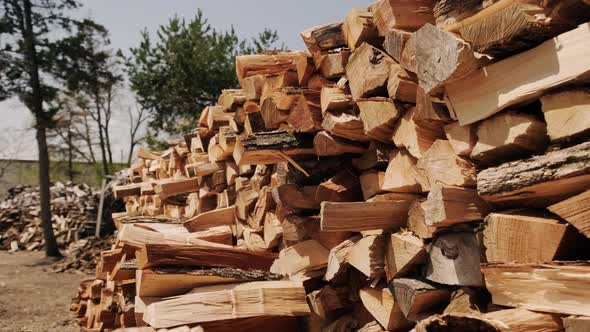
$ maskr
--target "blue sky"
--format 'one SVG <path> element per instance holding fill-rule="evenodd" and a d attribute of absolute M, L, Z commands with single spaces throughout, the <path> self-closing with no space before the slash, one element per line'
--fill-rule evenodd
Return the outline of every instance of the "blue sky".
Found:
<path fill-rule="evenodd" d="M 260 0 L 104 0 L 80 0 L 84 6 L 80 11 L 80 16 L 89 16 L 109 29 L 113 48 L 126 50 L 138 44 L 140 39 L 140 30 L 147 29 L 151 34 L 175 15 L 188 19 L 192 18 L 200 7 L 203 11 L 205 16 L 214 28 L 224 30 L 233 27 L 242 38 L 251 38 L 267 27 L 278 31 L 281 41 L 291 50 L 305 49 L 299 33 L 308 27 L 342 20 L 352 7 L 366 7 L 372 2 L 367 0 L 302 0 L 294 1 Z M 16 100 L 0 103 L 0 158 L 7 157 L 25 159 L 36 159 L 37 153 L 33 134 L 30 129 L 32 118 L 27 110 Z M 126 152 L 128 139 L 127 134 L 127 114 L 122 110 L 113 129 L 114 153 L 117 159 Z M 16 155 L 8 145 L 21 147 Z"/>

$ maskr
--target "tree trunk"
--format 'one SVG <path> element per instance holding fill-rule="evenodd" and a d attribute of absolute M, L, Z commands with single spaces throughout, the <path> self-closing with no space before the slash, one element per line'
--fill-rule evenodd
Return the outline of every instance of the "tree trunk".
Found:
<path fill-rule="evenodd" d="M 103 134 L 102 123 L 102 114 L 100 106 L 99 99 L 98 95 L 95 95 L 96 107 L 97 115 L 96 120 L 98 124 L 99 142 L 100 147 L 101 151 L 101 155 L 103 170 L 103 175 L 105 176 L 109 174 L 108 157 L 107 158 L 105 139 Z"/>
<path fill-rule="evenodd" d="M 112 107 L 112 91 L 110 90 L 108 91 L 107 100 L 107 108 L 105 111 L 105 124 L 103 128 L 105 137 L 105 141 L 108 158 L 109 167 L 112 169 L 113 165 L 112 151 L 111 146 L 111 142 L 109 133 L 110 123 L 112 112 L 111 105 Z"/>
<path fill-rule="evenodd" d="M 70 117 L 70 122 L 68 126 L 68 134 L 67 138 L 68 142 L 68 175 L 69 181 L 73 182 L 74 180 L 73 159 L 73 145 L 72 130 L 71 125 L 72 127 L 72 123 L 71 114 Z"/>
<path fill-rule="evenodd" d="M 32 6 L 30 0 L 23 0 L 24 10 L 21 28 L 26 49 L 25 55 L 27 70 L 30 76 L 30 84 L 32 91 L 32 101 L 26 106 L 35 114 L 36 122 L 36 136 L 38 144 L 39 160 L 40 203 L 41 213 L 41 221 L 44 232 L 46 255 L 50 257 L 61 257 L 52 228 L 51 218 L 50 199 L 50 179 L 49 174 L 50 167 L 46 133 L 47 125 L 49 121 L 48 116 L 43 109 L 43 99 L 36 51 L 32 23 Z"/>

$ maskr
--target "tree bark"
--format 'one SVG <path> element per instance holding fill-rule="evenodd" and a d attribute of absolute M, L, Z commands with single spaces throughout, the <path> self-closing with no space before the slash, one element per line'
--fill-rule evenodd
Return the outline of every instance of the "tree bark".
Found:
<path fill-rule="evenodd" d="M 32 18 L 31 0 L 24 0 L 23 5 L 24 9 L 22 23 L 21 27 L 26 49 L 25 57 L 27 67 L 30 77 L 30 86 L 32 90 L 32 101 L 26 106 L 34 113 L 36 120 L 36 135 L 39 153 L 39 173 L 41 220 L 44 233 L 46 255 L 50 257 L 61 257 L 53 231 L 51 220 L 50 197 L 50 179 L 49 174 L 50 166 L 46 132 L 47 125 L 49 121 L 48 116 L 43 109 L 43 100 L 41 84 L 39 74 L 39 68 L 35 46 Z"/>
<path fill-rule="evenodd" d="M 106 149 L 102 123 L 102 114 L 98 94 L 95 94 L 96 111 L 97 111 L 96 115 L 96 119 L 98 126 L 99 139 L 99 143 L 101 151 L 101 155 L 103 171 L 103 175 L 105 176 L 109 174 L 109 169 Z"/>

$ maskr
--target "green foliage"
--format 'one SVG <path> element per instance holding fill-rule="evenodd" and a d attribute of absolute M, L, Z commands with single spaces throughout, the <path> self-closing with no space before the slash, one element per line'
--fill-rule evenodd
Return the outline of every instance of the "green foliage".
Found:
<path fill-rule="evenodd" d="M 235 71 L 235 56 L 239 54 L 248 54 L 273 49 L 278 40 L 277 32 L 266 29 L 252 40 L 240 40 L 234 30 L 221 31 L 211 28 L 200 9 L 190 23 L 176 17 L 170 20 L 167 25 L 159 27 L 157 38 L 154 42 L 145 30 L 142 34 L 142 40 L 139 46 L 131 49 L 131 56 L 126 59 L 126 66 L 131 86 L 141 107 L 149 111 L 151 116 L 149 125 L 156 135 L 162 130 L 171 133 L 175 133 L 191 128 L 179 125 L 180 120 L 192 120 L 182 122 L 194 124 L 194 119 L 198 117 L 204 107 L 216 102 L 216 98 L 222 89 L 238 87 Z"/>

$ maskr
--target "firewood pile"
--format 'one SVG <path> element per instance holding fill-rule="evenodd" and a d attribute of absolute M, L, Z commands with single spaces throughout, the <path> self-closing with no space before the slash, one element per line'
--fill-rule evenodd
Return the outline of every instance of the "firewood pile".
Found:
<path fill-rule="evenodd" d="M 367 8 L 355 8 L 340 22 L 310 28 L 302 32 L 307 52 L 276 52 L 236 57 L 236 69 L 241 88 L 222 91 L 217 105 L 207 107 L 183 142 L 159 152 L 140 149 L 137 162 L 130 169 L 130 184 L 115 187 L 115 194 L 126 201 L 126 212 L 113 215 L 118 231 L 114 246 L 100 253 L 95 278 L 84 281 L 72 305 L 83 331 L 306 331 L 590 331 L 590 266 L 589 259 L 590 213 L 590 42 L 589 1 L 429 1 L 379 0 Z"/>
<path fill-rule="evenodd" d="M 39 187 L 25 186 L 17 186 L 8 190 L 6 199 L 0 202 L 0 250 L 9 250 L 13 251 L 24 250 L 42 250 L 44 246 L 43 232 L 40 218 Z M 99 200 L 98 195 L 91 187 L 85 184 L 78 184 L 57 182 L 50 187 L 51 197 L 52 220 L 55 235 L 60 249 L 64 249 L 87 235 L 79 231 L 85 222 L 89 220 L 96 220 Z"/>

